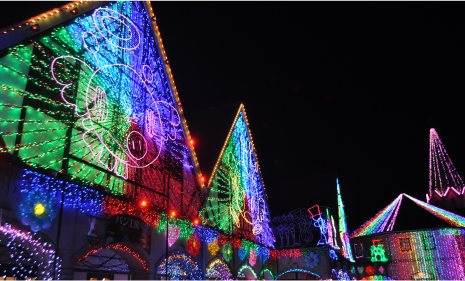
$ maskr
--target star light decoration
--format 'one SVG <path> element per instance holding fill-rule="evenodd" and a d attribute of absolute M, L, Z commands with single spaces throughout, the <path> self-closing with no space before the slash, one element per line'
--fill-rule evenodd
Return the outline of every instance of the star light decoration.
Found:
<path fill-rule="evenodd" d="M 218 242 L 216 238 L 213 238 L 211 243 L 208 244 L 208 249 L 212 255 L 216 255 L 216 252 L 221 249 L 220 248 L 218 245 Z"/>
<path fill-rule="evenodd" d="M 200 238 L 196 232 L 192 233 L 190 238 L 189 238 L 187 242 L 188 246 L 188 251 L 192 256 L 196 256 L 199 253 L 201 245 L 201 241 Z"/>

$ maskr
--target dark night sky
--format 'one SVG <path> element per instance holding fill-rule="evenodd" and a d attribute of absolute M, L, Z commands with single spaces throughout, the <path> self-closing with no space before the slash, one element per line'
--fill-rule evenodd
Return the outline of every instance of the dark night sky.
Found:
<path fill-rule="evenodd" d="M 332 179 L 338 174 L 346 207 L 349 229 L 354 230 L 403 192 L 424 201 L 428 187 L 429 128 L 435 127 L 459 173 L 465 176 L 465 135 L 462 131 L 464 118 L 462 96 L 465 91 L 465 3 L 459 2 L 354 2 L 152 2 L 158 24 L 191 133 L 193 137 L 202 172 L 208 176 L 213 168 L 240 103 L 244 102 L 263 175 L 272 215 L 279 215 L 297 208 L 308 208 L 314 204 L 327 205 L 335 201 L 335 186 Z M 18 7 L 7 13 L 18 22 L 24 15 L 23 2 L 9 3 L 1 2 L 0 6 Z M 39 3 L 29 4 L 39 9 L 46 7 Z M 0 27 L 9 20 L 3 18 Z M 62 5 L 56 1 L 51 7 Z"/>

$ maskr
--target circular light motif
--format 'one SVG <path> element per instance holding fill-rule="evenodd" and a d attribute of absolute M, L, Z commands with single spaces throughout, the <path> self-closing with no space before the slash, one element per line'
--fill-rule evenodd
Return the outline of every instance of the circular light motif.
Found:
<path fill-rule="evenodd" d="M 45 209 L 43 205 L 44 204 L 39 203 L 35 205 L 34 210 L 34 214 L 37 215 L 42 215 L 44 213 Z"/>

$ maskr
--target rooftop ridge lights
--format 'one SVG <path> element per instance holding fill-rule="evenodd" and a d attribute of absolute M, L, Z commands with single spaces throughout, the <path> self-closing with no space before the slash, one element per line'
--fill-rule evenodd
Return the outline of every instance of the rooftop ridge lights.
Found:
<path fill-rule="evenodd" d="M 358 229 L 353 232 L 350 236 L 352 238 L 370 234 L 377 233 L 385 231 L 387 224 L 394 213 L 396 214 L 391 221 L 392 225 L 395 220 L 397 214 L 398 208 L 402 199 L 402 193 L 398 197 L 387 206 L 379 212 L 372 218 L 364 224 Z M 389 226 L 392 230 L 391 224 Z"/>
<path fill-rule="evenodd" d="M 350 245 L 350 241 L 349 237 L 344 208 L 344 206 L 341 195 L 340 191 L 340 187 L 338 179 L 336 179 L 337 185 L 337 192 L 339 220 L 339 231 L 342 244 L 341 251 L 345 258 L 349 259 L 351 262 L 355 262 L 352 253 Z"/>
<path fill-rule="evenodd" d="M 458 227 L 465 227 L 465 217 L 463 217 L 453 213 L 437 207 L 422 201 L 408 195 L 404 193 L 403 195 L 405 196 L 432 214 L 448 223 L 453 226 Z"/>
<path fill-rule="evenodd" d="M 465 190 L 463 181 L 452 162 L 444 146 L 435 129 L 431 127 L 430 132 L 430 140 L 429 163 L 429 167 L 430 171 L 429 176 L 429 192 L 427 198 L 427 203 L 431 198 L 435 190 L 441 198 L 445 196 L 451 187 L 454 188 L 455 193 L 463 194 Z"/>
<path fill-rule="evenodd" d="M 183 109 L 180 101 L 178 92 L 174 80 L 169 63 L 160 34 L 160 32 L 156 22 L 156 20 L 152 20 L 151 22 L 154 34 L 157 42 L 157 46 L 160 54 L 165 64 L 164 66 L 166 70 L 169 82 L 171 89 L 176 101 L 176 106 L 181 119 L 181 121 L 184 131 L 187 135 L 188 145 L 194 164 L 194 169 L 199 183 L 201 187 L 204 187 L 204 182 L 200 180 L 202 176 L 199 165 L 198 159 L 195 152 L 193 142 L 190 141 L 191 139 L 190 131 L 189 131 L 186 120 L 183 113 Z M 146 9 L 149 14 L 149 18 L 155 19 L 155 14 L 154 13 L 150 1 L 145 1 Z"/>

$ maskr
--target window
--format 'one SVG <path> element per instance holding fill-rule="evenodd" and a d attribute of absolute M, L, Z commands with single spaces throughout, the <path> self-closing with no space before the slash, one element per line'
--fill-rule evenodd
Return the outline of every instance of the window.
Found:
<path fill-rule="evenodd" d="M 404 238 L 399 238 L 400 248 L 401 248 L 401 252 L 411 251 L 411 249 L 410 238 L 408 237 L 402 237 Z"/>
<path fill-rule="evenodd" d="M 422 236 L 423 247 L 424 245 L 424 250 L 432 250 L 436 249 L 436 243 L 435 238 L 433 234 L 434 233 L 425 233 L 423 237 Z"/>
<path fill-rule="evenodd" d="M 354 244 L 355 252 L 355 256 L 356 258 L 360 258 L 363 257 L 363 248 L 362 244 Z"/>

